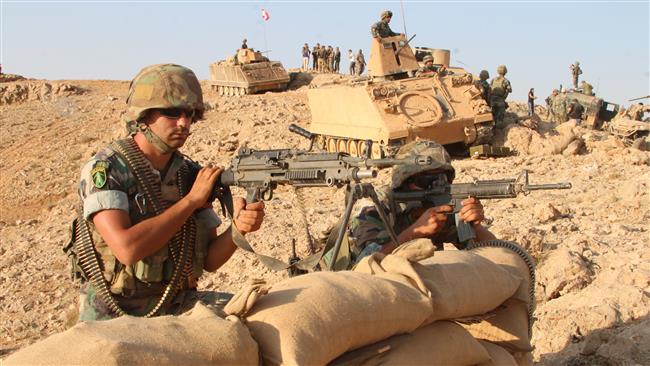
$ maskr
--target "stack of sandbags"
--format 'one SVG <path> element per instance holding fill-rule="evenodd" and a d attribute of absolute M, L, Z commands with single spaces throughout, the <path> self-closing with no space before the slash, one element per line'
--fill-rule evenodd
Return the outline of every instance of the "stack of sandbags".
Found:
<path fill-rule="evenodd" d="M 249 332 L 239 319 L 233 316 L 226 319 L 219 318 L 215 313 L 199 302 L 191 311 L 179 316 L 166 316 L 154 318 L 140 318 L 127 316 L 105 321 L 79 323 L 67 331 L 54 335 L 21 350 L 4 360 L 5 365 L 187 365 L 194 364 L 233 365 L 259 365 L 258 347 Z"/>
<path fill-rule="evenodd" d="M 368 274 L 344 271 L 340 272 L 316 272 L 285 280 L 275 285 L 252 305 L 239 294 L 235 296 L 238 303 L 251 309 L 246 316 L 246 323 L 258 343 L 265 365 L 324 365 L 347 351 L 359 348 L 399 334 L 412 332 L 419 327 L 431 316 L 432 310 L 430 299 L 415 288 L 399 281 L 389 280 Z M 244 315 L 240 308 L 227 307 L 226 312 Z M 248 289 L 244 289 L 242 293 L 254 295 Z"/>

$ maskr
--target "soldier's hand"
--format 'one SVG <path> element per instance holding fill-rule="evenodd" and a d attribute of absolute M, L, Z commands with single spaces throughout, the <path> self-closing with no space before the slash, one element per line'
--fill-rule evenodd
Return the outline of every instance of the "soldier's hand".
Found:
<path fill-rule="evenodd" d="M 234 210 L 234 226 L 243 234 L 253 232 L 259 229 L 263 221 L 264 215 L 264 202 L 260 201 L 252 203 L 247 203 L 242 197 L 235 197 L 233 202 Z"/>
<path fill-rule="evenodd" d="M 429 237 L 435 235 L 443 229 L 446 223 L 448 215 L 446 215 L 453 211 L 452 207 L 448 205 L 441 205 L 443 206 L 438 206 L 427 209 L 416 221 L 412 226 L 414 233 L 419 237 Z"/>
<path fill-rule="evenodd" d="M 470 223 L 474 225 L 478 225 L 485 220 L 483 204 L 477 198 L 471 197 L 461 201 L 462 207 L 459 213 L 459 217 L 464 221 Z"/>
<path fill-rule="evenodd" d="M 221 167 L 205 167 L 200 170 L 190 191 L 186 197 L 191 203 L 195 210 L 206 206 L 207 200 L 212 192 L 212 190 L 217 179 L 224 169 Z"/>

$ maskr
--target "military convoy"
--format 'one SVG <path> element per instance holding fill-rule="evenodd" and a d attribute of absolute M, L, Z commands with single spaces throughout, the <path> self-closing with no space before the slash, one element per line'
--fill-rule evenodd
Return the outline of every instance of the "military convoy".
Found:
<path fill-rule="evenodd" d="M 482 97 L 481 92 L 475 84 L 473 75 L 460 67 L 450 67 L 450 52 L 446 50 L 427 49 L 433 56 L 437 71 L 414 76 L 420 67 L 414 53 L 403 35 L 372 40 L 368 71 L 369 77 L 352 80 L 349 84 L 328 85 L 308 90 L 309 105 L 312 113 L 311 132 L 317 135 L 317 143 L 324 149 L 331 152 L 345 152 L 357 157 L 369 148 L 373 157 L 392 156 L 400 146 L 417 138 L 433 140 L 444 145 L 459 144 L 465 147 L 483 144 L 491 140 L 494 124 L 490 108 Z"/>
<path fill-rule="evenodd" d="M 210 85 L 222 96 L 239 96 L 267 91 L 282 91 L 286 89 L 290 80 L 289 75 L 279 61 L 271 61 L 260 52 L 249 48 L 238 50 L 235 56 L 228 57 L 226 60 L 215 62 L 209 66 L 210 76 Z"/>

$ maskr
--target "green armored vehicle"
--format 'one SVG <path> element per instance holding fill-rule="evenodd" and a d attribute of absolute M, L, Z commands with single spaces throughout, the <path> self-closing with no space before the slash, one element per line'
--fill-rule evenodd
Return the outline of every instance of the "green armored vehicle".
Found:
<path fill-rule="evenodd" d="M 587 95 L 578 91 L 570 91 L 566 93 L 566 102 L 567 108 L 574 101 L 576 101 L 583 106 L 585 110 L 582 118 L 585 125 L 594 129 L 601 129 L 603 122 L 610 121 L 616 116 L 620 107 L 618 104 L 607 102 L 602 99 L 592 95 Z"/>

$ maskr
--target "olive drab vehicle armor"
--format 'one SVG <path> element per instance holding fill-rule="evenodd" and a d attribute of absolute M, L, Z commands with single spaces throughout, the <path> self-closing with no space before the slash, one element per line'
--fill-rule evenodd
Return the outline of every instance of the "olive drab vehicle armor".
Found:
<path fill-rule="evenodd" d="M 267 91 L 282 91 L 286 89 L 290 80 L 289 74 L 286 71 L 281 63 L 277 61 L 270 61 L 258 51 L 249 48 L 238 50 L 235 56 L 228 57 L 226 60 L 215 62 L 209 66 L 210 76 L 210 85 L 222 96 L 239 96 Z"/>
<path fill-rule="evenodd" d="M 566 93 L 566 105 L 569 106 L 574 100 L 583 106 L 585 110 L 582 118 L 585 125 L 593 129 L 600 129 L 604 122 L 611 121 L 616 115 L 620 107 L 618 104 L 607 102 L 602 99 L 595 96 L 590 96 L 578 91 L 571 91 Z"/>
<path fill-rule="evenodd" d="M 312 115 L 310 131 L 317 135 L 317 143 L 329 152 L 345 152 L 354 155 L 362 155 L 369 145 L 374 158 L 393 156 L 400 146 L 417 139 L 432 140 L 442 145 L 459 144 L 466 146 L 485 144 L 491 139 L 494 125 L 491 110 L 475 85 L 473 75 L 461 68 L 449 66 L 449 51 L 430 49 L 425 53 L 433 56 L 435 70 L 422 70 L 417 58 L 403 35 L 372 40 L 370 59 L 368 65 L 369 77 L 353 79 L 349 84 L 326 85 L 308 90 L 309 105 Z M 420 62 L 425 57 L 421 54 Z"/>

